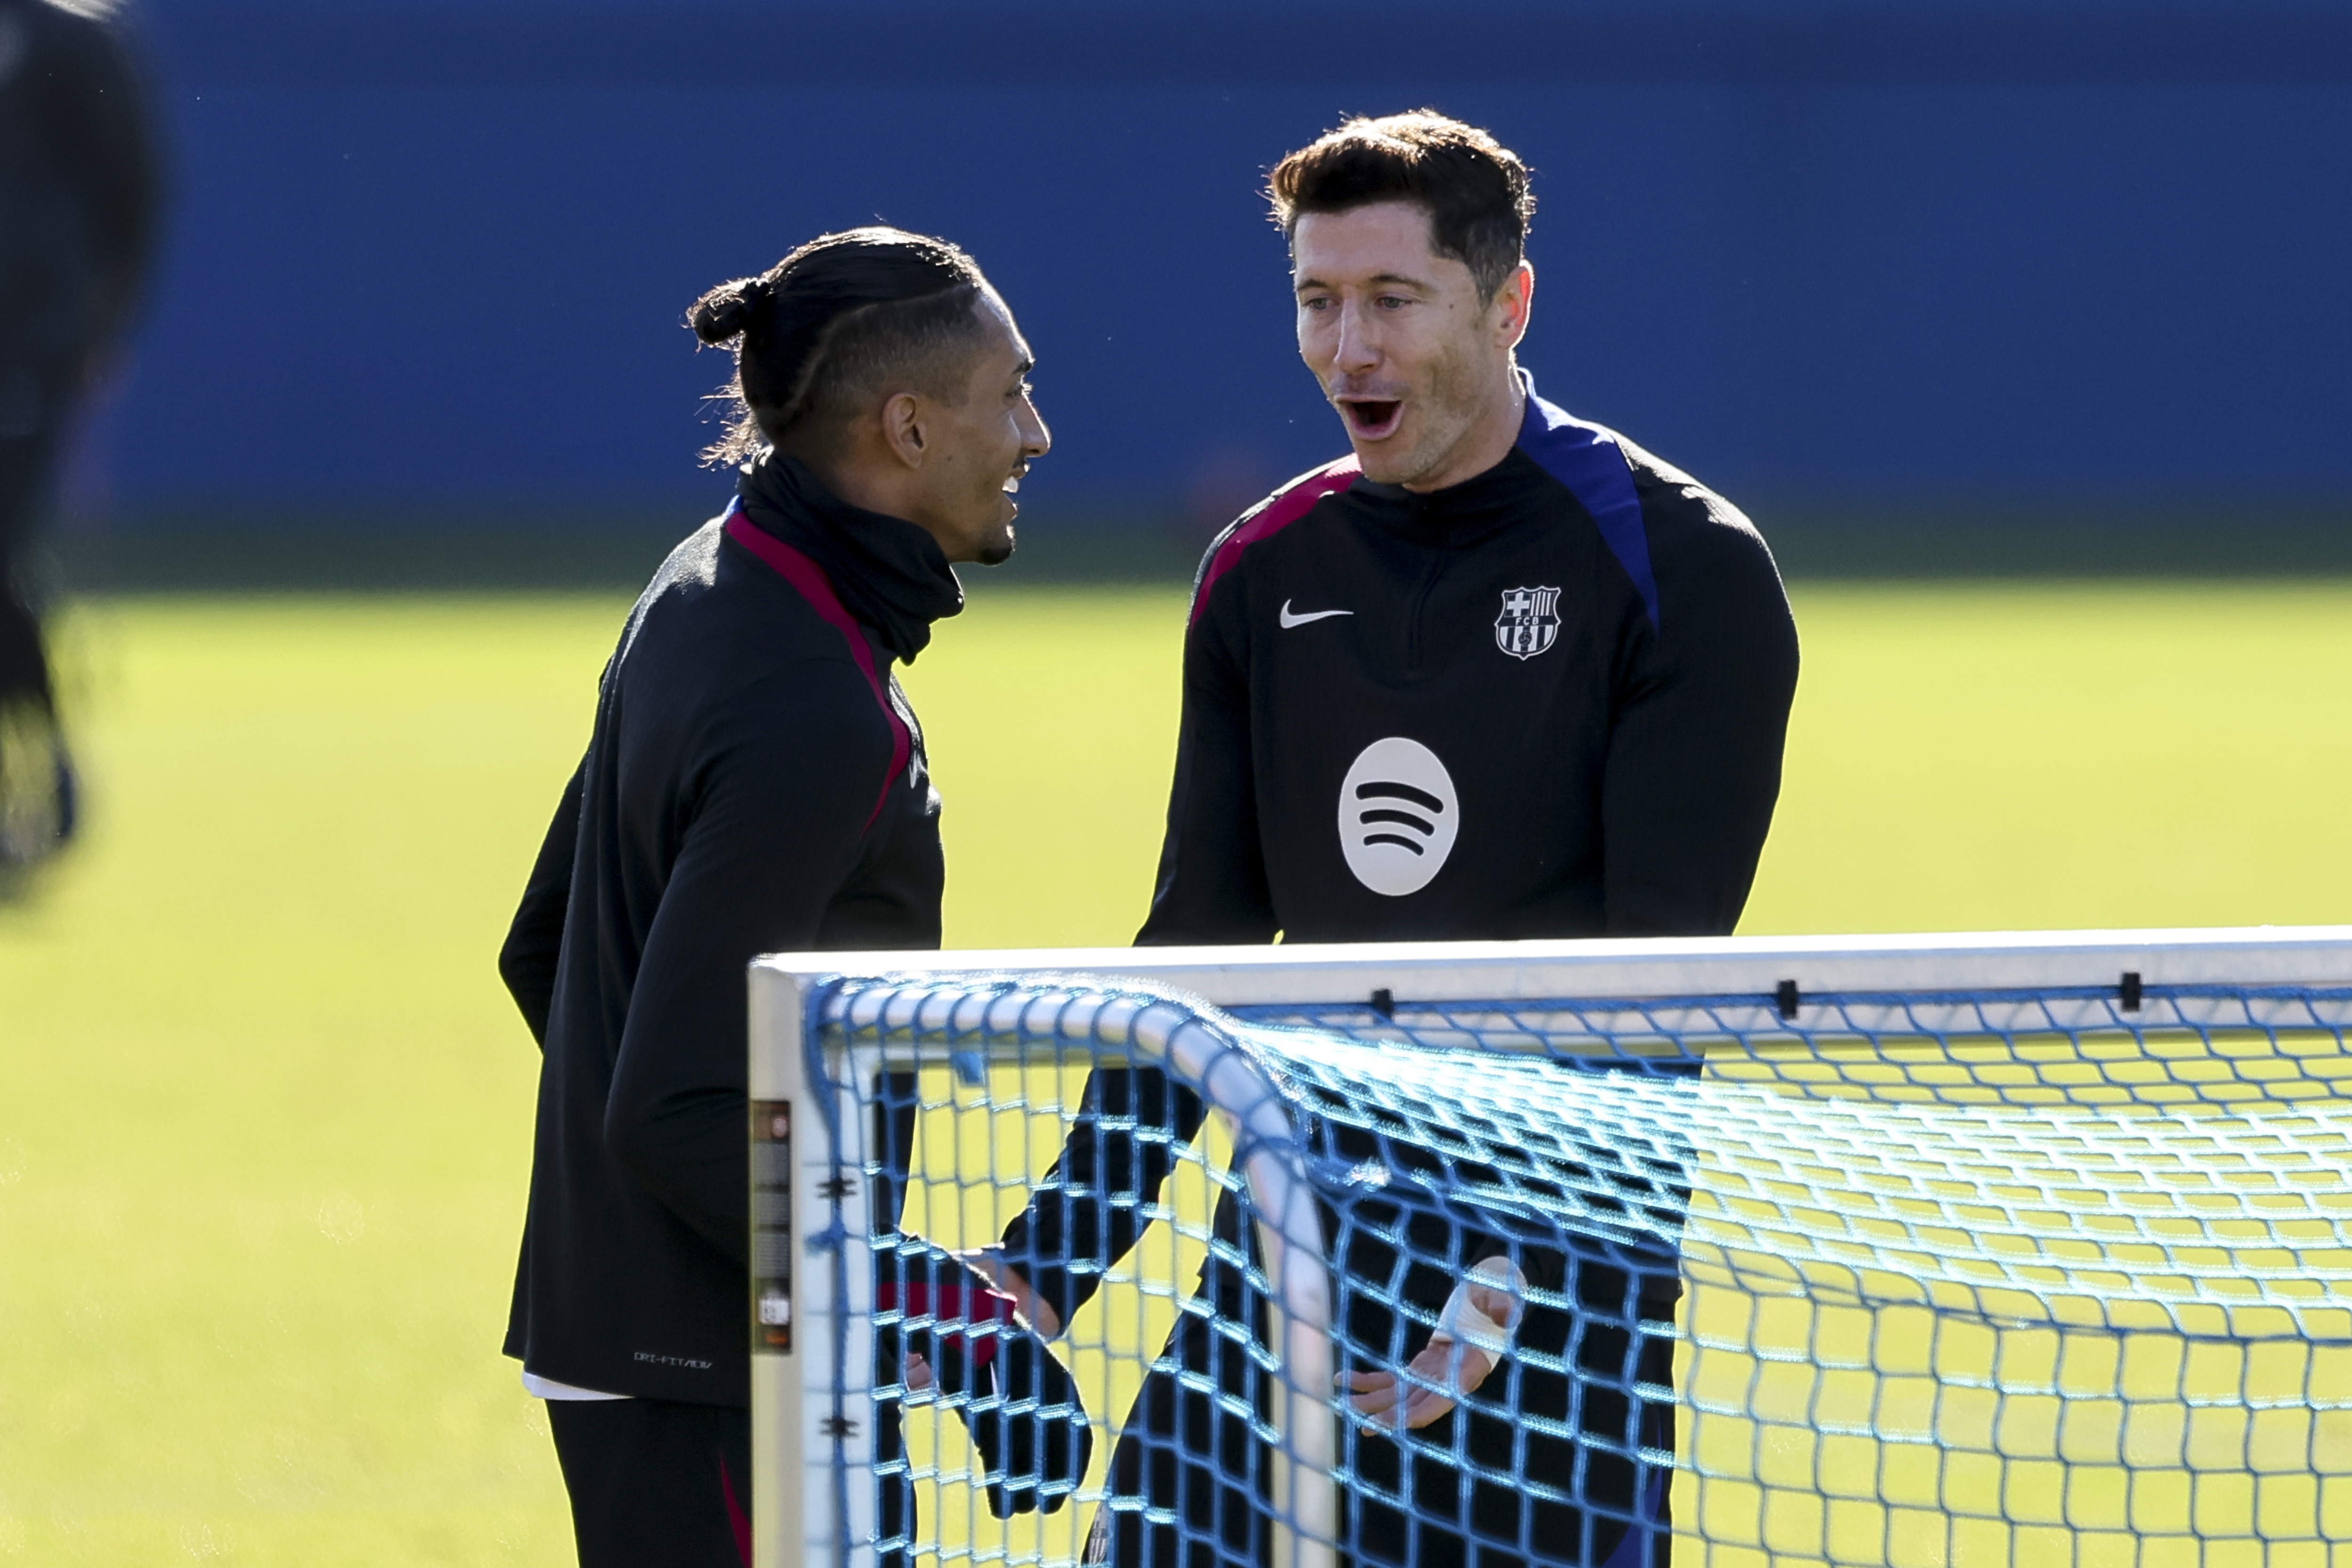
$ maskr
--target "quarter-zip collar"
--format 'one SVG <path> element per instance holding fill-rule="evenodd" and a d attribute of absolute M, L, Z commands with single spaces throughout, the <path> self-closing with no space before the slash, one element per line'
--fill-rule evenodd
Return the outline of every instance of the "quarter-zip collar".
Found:
<path fill-rule="evenodd" d="M 1451 487 L 1426 493 L 1415 493 L 1399 486 L 1362 479 L 1350 489 L 1350 500 L 1360 500 L 1374 524 L 1393 530 L 1418 542 L 1436 546 L 1469 546 L 1508 525 L 1524 511 L 1529 458 L 1517 447 L 1491 468 Z"/>
<path fill-rule="evenodd" d="M 754 525 L 804 554 L 823 571 L 847 613 L 872 631 L 878 644 L 899 662 L 910 663 L 928 644 L 934 621 L 959 614 L 964 603 L 960 583 L 934 538 L 911 521 L 853 506 L 836 496 L 803 463 L 771 447 L 740 469 L 739 494 L 740 509 Z"/>

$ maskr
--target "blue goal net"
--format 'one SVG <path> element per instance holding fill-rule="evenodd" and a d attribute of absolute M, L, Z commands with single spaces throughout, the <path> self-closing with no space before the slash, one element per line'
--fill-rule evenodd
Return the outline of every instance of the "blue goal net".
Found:
<path fill-rule="evenodd" d="M 2033 1562 L 2088 1568 L 2330 1562 L 2352 1538 L 2352 986 L 2142 983 L 2004 988 L 1435 1000 L 1370 984 L 1346 1001 L 1209 1003 L 1178 989 L 1105 976 L 963 973 L 820 976 L 803 990 L 796 1163 L 798 1233 L 756 1249 L 755 1316 L 822 1374 L 799 1397 L 821 1416 L 787 1505 L 814 1555 L 850 1563 L 1391 1564 L 1923 1568 Z"/>

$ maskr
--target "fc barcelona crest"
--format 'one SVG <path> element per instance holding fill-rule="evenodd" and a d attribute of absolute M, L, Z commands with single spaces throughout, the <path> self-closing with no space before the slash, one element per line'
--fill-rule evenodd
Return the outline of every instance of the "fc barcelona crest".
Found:
<path fill-rule="evenodd" d="M 1524 661 L 1547 651 L 1555 643 L 1559 625 L 1557 605 L 1560 591 L 1555 587 L 1523 587 L 1502 591 L 1501 608 L 1495 628 L 1497 646 L 1504 653 Z"/>

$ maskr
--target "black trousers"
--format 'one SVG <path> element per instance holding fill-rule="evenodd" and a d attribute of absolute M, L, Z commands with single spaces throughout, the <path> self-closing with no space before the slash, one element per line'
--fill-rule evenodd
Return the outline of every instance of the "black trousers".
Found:
<path fill-rule="evenodd" d="M 1339 1424 L 1341 1561 L 1351 1568 L 1667 1568 L 1671 1539 L 1667 1467 L 1634 1462 L 1617 1451 L 1630 1434 L 1654 1452 L 1674 1450 L 1674 1404 L 1636 1391 L 1672 1389 L 1672 1352 L 1670 1327 L 1680 1287 L 1672 1255 L 1633 1260 L 1598 1249 L 1567 1252 L 1569 1309 L 1536 1308 L 1520 1329 L 1517 1352 L 1454 1413 L 1399 1441 Z M 1213 1252 L 1193 1310 L 1183 1313 L 1145 1382 L 1110 1462 L 1108 1498 L 1098 1513 L 1084 1560 L 1121 1568 L 1249 1568 L 1270 1558 L 1271 1456 L 1251 1427 L 1269 1418 L 1271 1391 L 1254 1346 L 1264 1343 L 1265 1316 L 1235 1267 Z M 1339 1271 L 1343 1368 L 1390 1365 L 1388 1313 L 1365 1282 L 1382 1276 L 1360 1267 Z M 1591 1505 L 1533 1495 L 1529 1483 Z M 1577 1431 L 1612 1440 L 1609 1447 L 1576 1439 Z"/>
<path fill-rule="evenodd" d="M 36 609 L 26 580 L 34 533 L 54 483 L 62 438 L 70 407 L 71 381 L 54 364 L 32 363 L 16 351 L 10 333 L 0 330 L 0 703 L 28 700 L 45 713 L 53 710 L 53 687 Z"/>
<path fill-rule="evenodd" d="M 747 1568 L 751 1561 L 751 1417 L 747 1409 L 647 1399 L 598 1401 L 550 1400 L 546 1410 L 571 1502 L 580 1568 Z"/>
<path fill-rule="evenodd" d="M 1339 1425 L 1339 1453 L 1350 1479 L 1340 1489 L 1340 1562 L 1362 1568 L 1665 1568 L 1673 1537 L 1665 1467 L 1612 1465 L 1623 1477 L 1601 1477 L 1600 1458 L 1572 1441 L 1546 1441 L 1513 1432 L 1503 1400 L 1476 1399 L 1402 1443 Z M 1268 1416 L 1265 1380 L 1238 1336 L 1187 1311 L 1146 1380 L 1110 1459 L 1110 1494 L 1095 1521 L 1084 1561 L 1123 1568 L 1250 1568 L 1270 1558 L 1270 1458 L 1250 1426 Z M 1529 1497 L 1507 1478 L 1515 1436 L 1523 1455 L 1555 1447 L 1542 1480 L 1581 1496 L 1614 1492 L 1595 1510 Z M 1591 1404 L 1634 1404 L 1644 1446 L 1673 1454 L 1675 1408 L 1669 1401 L 1633 1401 L 1604 1386 Z M 1659 1388 L 1673 1385 L 1673 1342 L 1658 1337 L 1639 1348 L 1639 1380 Z M 1470 1472 L 1456 1463 L 1456 1445 L 1474 1459 Z M 1644 1531 L 1628 1529 L 1628 1510 L 1645 1520 Z M 1508 1368 L 1499 1368 L 1488 1384 L 1506 1383 Z"/>
<path fill-rule="evenodd" d="M 15 893 L 15 872 L 49 854 L 74 832 L 75 780 L 57 723 L 55 692 L 37 610 L 27 579 L 32 533 L 52 481 L 66 408 L 65 387 L 54 374 L 44 377 L 11 351 L 6 332 L 0 331 L 0 900 Z"/>

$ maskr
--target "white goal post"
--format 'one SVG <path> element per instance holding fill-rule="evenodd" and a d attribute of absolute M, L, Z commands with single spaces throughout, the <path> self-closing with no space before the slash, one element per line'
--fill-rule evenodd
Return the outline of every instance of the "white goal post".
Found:
<path fill-rule="evenodd" d="M 1200 1010 L 1355 1005 L 1379 1012 L 1444 1004 L 1624 1005 L 1635 1025 L 1611 1037 L 1619 1050 L 1651 1029 L 1679 1041 L 1731 1035 L 1748 1042 L 1793 1030 L 1871 1040 L 1878 1019 L 1900 1019 L 1896 1032 L 1979 1029 L 2004 993 L 2032 994 L 2036 1016 L 2065 1026 L 2078 999 L 2081 1028 L 2213 1028 L 2234 1002 L 2207 988 L 2352 987 L 2352 926 L 1842 937 L 787 954 L 759 958 L 749 973 L 752 1165 L 753 1542 L 758 1564 L 866 1568 L 876 1562 L 870 1419 L 861 1403 L 875 1376 L 871 1258 L 845 1242 L 866 1235 L 865 1142 L 853 1086 L 912 1060 L 903 1039 L 924 1008 L 985 1007 L 991 983 L 1068 981 L 1087 1011 L 1063 1037 L 1075 1050 L 1119 1047 L 1121 1061 L 1151 1061 L 1196 1091 L 1233 1132 L 1268 1283 L 1273 1352 L 1298 1372 L 1273 1421 L 1284 1437 L 1275 1480 L 1284 1521 L 1275 1539 L 1279 1568 L 1321 1568 L 1335 1561 L 1331 1402 L 1298 1391 L 1329 1386 L 1334 1290 L 1307 1174 L 1286 1151 L 1288 1110 L 1258 1066 L 1200 1024 Z M 1480 1050 L 1539 1050 L 1505 1031 L 1446 1042 Z M 840 982 L 887 978 L 897 988 L 843 995 Z M 1840 998 L 1835 1018 L 1807 1017 L 1822 996 Z"/>

